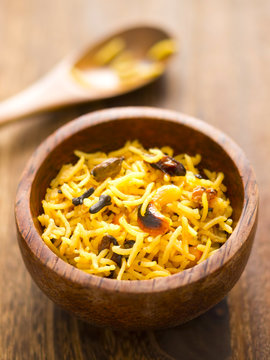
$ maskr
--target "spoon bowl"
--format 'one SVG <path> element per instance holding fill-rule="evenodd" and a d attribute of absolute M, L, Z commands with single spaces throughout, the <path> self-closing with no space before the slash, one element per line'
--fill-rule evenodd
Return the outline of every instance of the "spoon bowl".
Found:
<path fill-rule="evenodd" d="M 140 26 L 120 31 L 98 42 L 89 48 L 77 51 L 68 56 L 55 67 L 50 73 L 22 92 L 0 103 L 0 125 L 37 113 L 68 105 L 98 100 L 117 96 L 137 89 L 150 83 L 163 74 L 171 54 L 161 59 L 156 59 L 149 57 L 148 52 L 154 45 L 164 40 L 171 38 L 167 32 L 156 27 L 146 26 Z M 112 49 L 114 56 L 106 62 L 97 61 L 99 53 L 106 52 L 106 46 L 114 47 L 107 53 L 108 57 Z"/>
<path fill-rule="evenodd" d="M 99 64 L 95 61 L 95 57 L 107 44 L 112 42 L 116 39 L 122 42 L 122 46 L 126 46 L 124 50 L 126 54 L 130 55 L 133 59 L 146 68 L 151 66 L 155 62 L 146 55 L 150 48 L 155 44 L 166 39 L 169 39 L 169 35 L 164 31 L 160 29 L 151 27 L 138 27 L 129 29 L 113 35 L 105 39 L 89 49 L 84 55 L 80 56 L 79 60 L 75 62 L 71 70 L 76 80 L 90 91 L 93 90 L 93 100 L 103 98 L 116 96 L 134 90 L 147 84 L 155 80 L 157 76 L 142 77 L 137 75 L 132 81 L 122 81 L 113 67 Z M 159 61 L 160 67 L 159 77 L 165 71 L 165 65 L 171 56 L 169 56 Z M 126 66 L 132 65 L 129 61 Z M 81 76 L 76 76 L 79 72 Z"/>

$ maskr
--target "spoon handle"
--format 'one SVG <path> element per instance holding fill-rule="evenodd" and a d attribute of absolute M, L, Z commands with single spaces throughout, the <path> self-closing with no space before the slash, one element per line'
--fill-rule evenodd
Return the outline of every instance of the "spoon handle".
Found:
<path fill-rule="evenodd" d="M 89 95 L 73 84 L 64 66 L 63 65 L 56 68 L 40 80 L 18 94 L 0 103 L 0 126 L 43 111 L 54 109 L 67 104 L 72 104 L 78 102 L 83 102 L 89 100 Z"/>
<path fill-rule="evenodd" d="M 51 103 L 45 94 L 46 92 L 46 84 L 42 82 L 38 82 L 25 90 L 0 103 L 0 125 L 1 125 L 17 120 L 21 118 L 38 112 L 50 105 Z"/>

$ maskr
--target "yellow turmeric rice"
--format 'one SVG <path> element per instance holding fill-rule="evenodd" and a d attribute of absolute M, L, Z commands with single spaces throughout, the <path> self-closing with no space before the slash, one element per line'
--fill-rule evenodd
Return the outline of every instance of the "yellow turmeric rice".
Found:
<path fill-rule="evenodd" d="M 186 154 L 174 155 L 173 149 L 168 146 L 146 150 L 138 141 L 128 141 L 123 148 L 106 154 L 102 152 L 86 153 L 76 150 L 75 154 L 78 158 L 76 164 L 65 164 L 51 183 L 42 202 L 44 213 L 38 217 L 44 229 L 42 239 L 53 252 L 68 263 L 90 274 L 122 280 L 143 280 L 175 274 L 200 263 L 216 252 L 232 232 L 232 208 L 229 200 L 225 195 L 226 187 L 223 183 L 224 175 L 204 169 L 199 172 L 198 168 L 201 158 L 199 154 L 192 156 Z"/>

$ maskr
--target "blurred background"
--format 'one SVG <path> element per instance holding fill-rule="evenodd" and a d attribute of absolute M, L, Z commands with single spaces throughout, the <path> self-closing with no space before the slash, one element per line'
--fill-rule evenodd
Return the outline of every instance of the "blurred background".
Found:
<path fill-rule="evenodd" d="M 270 27 L 270 0 L 129 0 L 0 0 L 0 101 L 16 93 L 37 80 L 72 50 L 93 42 L 105 35 L 127 26 L 146 24 L 161 26 L 171 34 L 179 43 L 179 52 L 173 59 L 165 76 L 145 88 L 117 98 L 67 108 L 34 116 L 0 128 L 0 312 L 0 359 L 227 359 L 270 359 L 270 257 L 269 234 L 270 191 L 269 187 L 270 175 L 269 161 L 270 155 Z M 226 132 L 242 147 L 253 166 L 259 183 L 261 206 L 259 225 L 251 257 L 241 278 L 225 300 L 201 317 L 175 329 L 143 333 L 119 333 L 108 330 L 96 329 L 71 317 L 48 300 L 33 283 L 24 266 L 17 246 L 13 212 L 14 197 L 19 177 L 28 158 L 41 141 L 61 125 L 84 113 L 103 108 L 128 105 L 140 105 L 155 106 L 179 111 L 200 118 Z"/>

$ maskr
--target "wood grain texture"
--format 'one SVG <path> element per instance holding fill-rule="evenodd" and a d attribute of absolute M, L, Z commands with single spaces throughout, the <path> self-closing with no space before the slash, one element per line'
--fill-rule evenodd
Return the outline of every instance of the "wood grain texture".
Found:
<path fill-rule="evenodd" d="M 98 354 L 106 348 L 105 357 L 122 359 L 135 358 L 135 352 L 142 358 L 165 358 L 164 351 L 175 359 L 229 359 L 268 359 L 270 355 L 270 261 L 269 232 L 270 192 L 269 187 L 270 129 L 269 124 L 270 112 L 269 31 L 270 5 L 269 0 L 204 0 L 170 0 L 170 7 L 167 0 L 108 1 L 66 0 L 45 1 L 37 0 L 1 0 L 0 5 L 0 99 L 3 100 L 38 79 L 75 46 L 83 45 L 117 27 L 147 21 L 163 25 L 180 39 L 181 53 L 173 62 L 165 77 L 148 88 L 117 99 L 67 109 L 34 117 L 0 130 L 0 220 L 1 249 L 0 256 L 0 352 L 2 359 L 99 359 Z M 155 333 L 155 342 L 148 341 L 144 335 L 144 344 L 139 349 L 136 341 L 130 341 L 128 351 L 118 334 L 107 340 L 106 333 L 74 319 L 56 307 L 43 295 L 30 278 L 23 264 L 16 241 L 13 213 L 13 201 L 19 177 L 25 163 L 38 144 L 57 127 L 83 113 L 106 107 L 121 105 L 154 105 L 176 110 L 199 117 L 225 131 L 237 141 L 253 164 L 259 182 L 261 207 L 258 230 L 249 262 L 241 278 L 222 304 L 197 319 L 175 329 Z M 116 347 L 126 349 L 124 355 L 114 356 Z"/>

